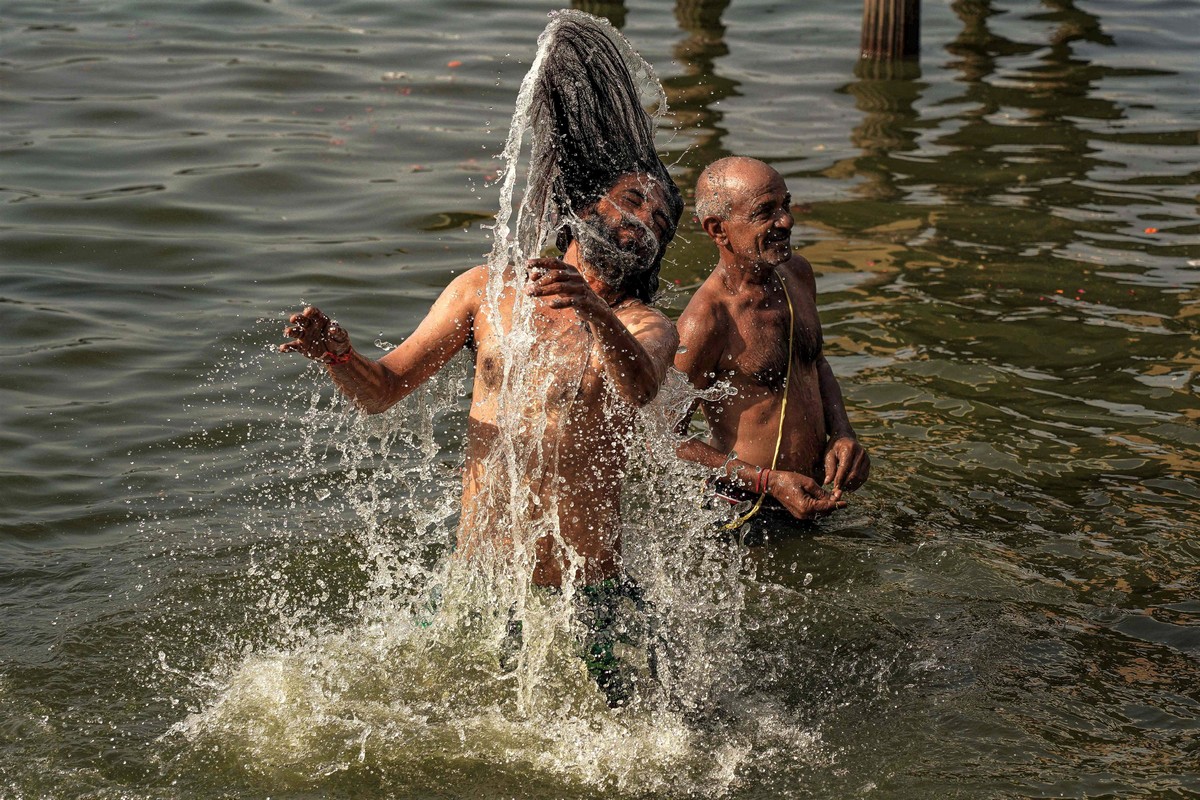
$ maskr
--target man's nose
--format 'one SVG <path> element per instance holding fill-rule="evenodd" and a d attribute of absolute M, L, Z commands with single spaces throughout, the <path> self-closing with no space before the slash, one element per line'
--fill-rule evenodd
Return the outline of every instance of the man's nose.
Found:
<path fill-rule="evenodd" d="M 776 226 L 786 228 L 790 230 L 794 225 L 794 217 L 789 207 L 785 206 L 777 216 L 776 219 Z"/>
<path fill-rule="evenodd" d="M 643 237 L 648 233 L 656 236 L 656 229 L 655 220 L 652 212 L 640 210 L 634 215 L 641 225 L 630 225 L 629 228 L 639 239 Z"/>

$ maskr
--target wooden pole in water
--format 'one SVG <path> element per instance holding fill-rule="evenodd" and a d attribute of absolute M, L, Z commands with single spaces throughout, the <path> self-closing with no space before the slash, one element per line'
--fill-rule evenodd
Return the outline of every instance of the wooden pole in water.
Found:
<path fill-rule="evenodd" d="M 861 41 L 861 58 L 875 60 L 886 60 L 906 58 L 915 58 L 919 56 L 920 21 L 920 0 L 864 0 L 864 8 Z"/>

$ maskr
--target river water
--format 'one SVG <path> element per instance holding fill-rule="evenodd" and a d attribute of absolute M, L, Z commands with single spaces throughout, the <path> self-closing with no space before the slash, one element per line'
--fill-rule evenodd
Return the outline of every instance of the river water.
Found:
<path fill-rule="evenodd" d="M 273 352 L 284 315 L 307 301 L 335 314 L 366 350 L 405 337 L 451 277 L 486 257 L 507 120 L 550 5 L 534 2 L 28 2 L 8 0 L 0 24 L 0 170 L 4 400 L 0 407 L 0 798 L 409 797 L 1200 797 L 1200 347 L 1200 60 L 1200 22 L 1184 0 L 926 1 L 919 66 L 865 69 L 855 65 L 860 10 L 855 4 L 704 0 L 578 4 L 613 21 L 656 69 L 671 103 L 659 140 L 684 188 L 709 161 L 732 153 L 762 157 L 783 172 L 798 204 L 794 245 L 815 264 L 827 352 L 875 471 L 847 509 L 805 532 L 690 552 L 712 524 L 697 511 L 692 530 L 666 524 L 654 497 L 683 497 L 646 470 L 634 476 L 631 524 L 646 543 L 679 542 L 678 585 L 691 589 L 707 641 L 691 671 L 715 700 L 692 715 L 626 715 L 590 701 L 564 660 L 561 686 L 531 687 L 516 705 L 490 682 L 487 661 L 419 612 L 453 526 L 469 364 L 461 361 L 385 420 L 366 423 L 337 403 L 319 370 Z M 688 214 L 664 266 L 667 311 L 676 315 L 713 262 L 713 250 Z"/>

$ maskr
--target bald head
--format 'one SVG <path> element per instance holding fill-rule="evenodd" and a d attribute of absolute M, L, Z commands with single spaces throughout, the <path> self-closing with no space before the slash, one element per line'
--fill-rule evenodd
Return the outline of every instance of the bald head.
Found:
<path fill-rule="evenodd" d="M 783 263 L 791 258 L 790 237 L 794 221 L 791 211 L 791 197 L 783 177 L 773 168 L 759 160 L 745 157 L 729 157 L 715 162 L 705 169 L 698 180 L 696 194 L 696 210 L 702 227 L 717 247 L 722 263 L 737 263 L 744 267 L 771 266 Z"/>
<path fill-rule="evenodd" d="M 695 196 L 696 213 L 701 222 L 707 217 L 714 216 L 727 221 L 736 202 L 763 182 L 779 175 L 772 167 L 757 159 L 746 157 L 733 156 L 724 158 L 710 164 L 701 174 L 697 182 Z"/>

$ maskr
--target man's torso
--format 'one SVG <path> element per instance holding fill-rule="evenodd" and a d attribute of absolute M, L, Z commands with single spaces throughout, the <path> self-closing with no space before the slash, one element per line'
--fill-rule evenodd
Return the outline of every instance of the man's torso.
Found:
<path fill-rule="evenodd" d="M 825 423 L 817 367 L 822 345 L 815 299 L 807 286 L 806 263 L 795 260 L 779 267 L 794 313 L 794 320 L 778 288 L 771 294 L 749 290 L 730 297 L 715 270 L 706 282 L 700 299 L 718 319 L 712 334 L 725 336 L 713 382 L 727 381 L 737 393 L 700 404 L 710 428 L 713 446 L 724 452 L 735 452 L 738 458 L 763 466 L 771 465 L 779 439 L 779 455 L 775 466 L 812 476 L 825 446 Z M 787 389 L 786 418 L 781 438 L 779 428 L 786 381 Z M 788 323 L 792 322 L 790 363 Z"/>
<path fill-rule="evenodd" d="M 476 374 L 469 422 L 460 547 L 469 551 L 477 541 L 521 536 L 510 528 L 512 518 L 556 524 L 563 541 L 588 562 L 583 577 L 586 584 L 607 578 L 619 572 L 619 521 L 621 484 L 626 460 L 626 442 L 619 432 L 629 430 L 634 411 L 609 393 L 592 330 L 571 309 L 557 310 L 536 302 L 530 321 L 532 337 L 528 356 L 510 368 L 506 381 L 504 348 L 512 339 L 513 290 L 506 287 L 500 298 L 498 319 L 482 308 L 474 315 L 472 336 L 475 352 Z M 514 509 L 505 471 L 493 462 L 505 435 L 515 437 L 510 450 L 523 456 L 521 482 L 529 490 L 521 508 Z M 536 583 L 559 584 L 562 555 L 544 533 L 538 541 Z"/>

